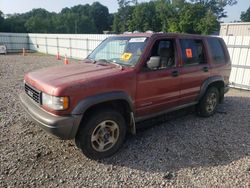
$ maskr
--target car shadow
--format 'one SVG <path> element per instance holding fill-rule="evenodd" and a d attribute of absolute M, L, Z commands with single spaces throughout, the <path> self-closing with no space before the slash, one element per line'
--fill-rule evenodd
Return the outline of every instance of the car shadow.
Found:
<path fill-rule="evenodd" d="M 225 165 L 244 157 L 250 155 L 250 97 L 237 97 L 227 96 L 223 104 L 220 104 L 215 115 L 208 118 L 197 117 L 194 112 L 194 108 L 189 108 L 181 110 L 175 112 L 142 122 L 138 126 L 143 127 L 137 130 L 137 135 L 128 137 L 122 149 L 115 155 L 107 159 L 99 161 L 105 164 L 111 164 L 117 166 L 125 166 L 134 169 L 150 172 L 174 172 L 180 169 L 185 168 Z"/>

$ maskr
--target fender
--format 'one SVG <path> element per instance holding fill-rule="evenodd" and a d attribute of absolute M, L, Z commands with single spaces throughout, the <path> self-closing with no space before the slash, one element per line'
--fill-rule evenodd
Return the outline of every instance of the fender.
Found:
<path fill-rule="evenodd" d="M 88 108 L 94 105 L 99 104 L 105 102 L 116 100 L 125 100 L 128 104 L 130 108 L 131 112 L 134 112 L 133 107 L 133 103 L 131 98 L 126 92 L 120 91 L 115 91 L 111 92 L 103 93 L 92 96 L 90 96 L 80 101 L 77 106 L 73 109 L 72 114 L 75 115 L 84 114 Z"/>
<path fill-rule="evenodd" d="M 112 91 L 114 92 L 103 93 L 88 97 L 80 101 L 78 105 L 76 106 L 72 112 L 73 115 L 83 115 L 87 110 L 89 108 L 94 105 L 99 104 L 105 102 L 116 100 L 124 100 L 128 103 L 130 110 L 130 116 L 129 131 L 133 134 L 135 135 L 136 133 L 136 127 L 134 119 L 134 112 L 133 103 L 131 98 L 126 92 L 120 91 Z M 77 131 L 79 126 L 76 126 L 73 131 L 75 134 Z"/>
<path fill-rule="evenodd" d="M 225 86 L 225 84 L 224 80 L 222 76 L 214 76 L 210 77 L 204 81 L 201 87 L 200 92 L 197 98 L 197 101 L 199 101 L 204 95 L 207 89 L 211 83 L 219 81 L 222 81 L 224 84 Z"/>

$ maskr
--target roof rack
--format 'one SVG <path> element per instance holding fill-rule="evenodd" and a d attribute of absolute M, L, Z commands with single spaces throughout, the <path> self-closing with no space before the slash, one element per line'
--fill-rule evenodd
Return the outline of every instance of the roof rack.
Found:
<path fill-rule="evenodd" d="M 156 33 L 154 31 L 150 30 L 149 30 L 144 33 Z"/>
<path fill-rule="evenodd" d="M 122 34 L 132 34 L 132 32 L 126 31 Z"/>

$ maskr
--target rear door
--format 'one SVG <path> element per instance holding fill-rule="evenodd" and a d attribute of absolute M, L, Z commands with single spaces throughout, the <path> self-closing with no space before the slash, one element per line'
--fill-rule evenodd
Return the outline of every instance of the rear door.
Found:
<path fill-rule="evenodd" d="M 208 61 L 208 53 L 205 47 L 205 42 L 202 38 L 198 39 L 194 38 L 180 38 L 179 43 L 181 51 L 182 61 L 180 71 L 180 75 L 181 81 L 180 85 L 181 89 L 180 94 L 180 105 L 190 103 L 195 101 L 200 91 L 201 86 L 204 81 L 210 76 L 210 72 L 211 70 L 210 65 Z"/>

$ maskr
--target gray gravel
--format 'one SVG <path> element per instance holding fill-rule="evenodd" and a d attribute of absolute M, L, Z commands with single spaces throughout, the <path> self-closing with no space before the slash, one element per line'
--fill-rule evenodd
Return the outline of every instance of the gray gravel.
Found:
<path fill-rule="evenodd" d="M 226 95 L 224 104 L 220 105 L 218 112 L 211 118 L 199 118 L 193 113 L 192 109 L 184 110 L 139 123 L 148 127 L 139 130 L 137 136 L 129 136 L 123 147 L 116 155 L 101 161 L 88 160 L 74 145 L 74 141 L 62 141 L 50 136 L 30 121 L 20 106 L 18 95 L 22 89 L 22 81 L 24 73 L 43 67 L 58 64 L 64 65 L 62 61 L 56 61 L 55 57 L 36 54 L 24 56 L 16 55 L 0 55 L 0 163 L 0 187 L 125 187 L 234 187 L 250 187 L 250 92 L 237 90 L 232 90 Z"/>

